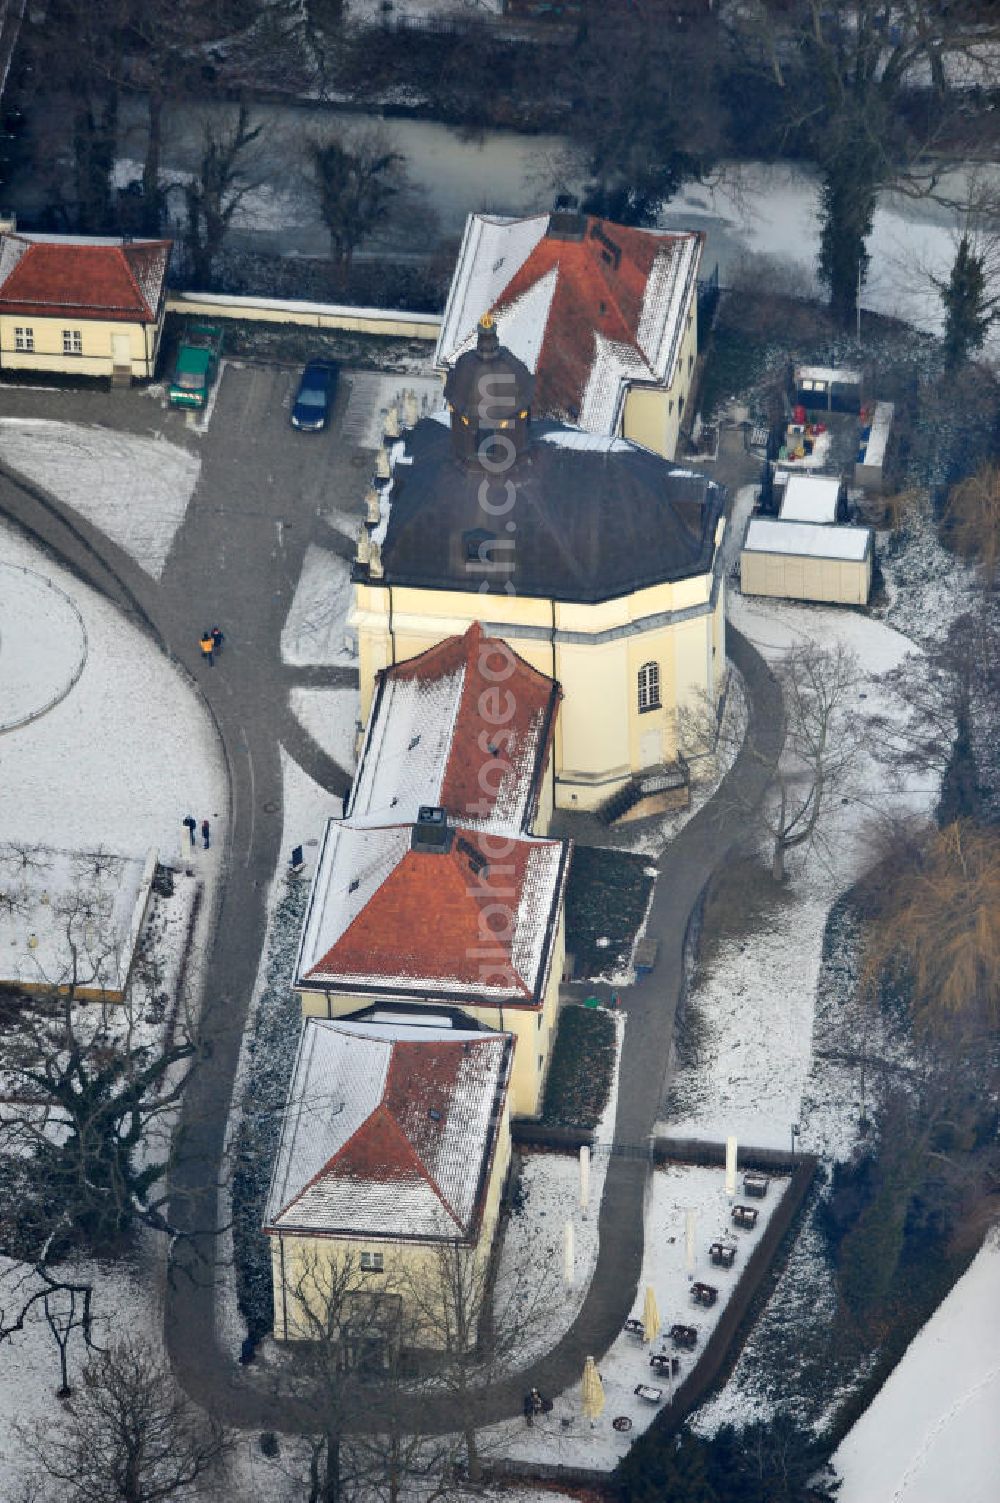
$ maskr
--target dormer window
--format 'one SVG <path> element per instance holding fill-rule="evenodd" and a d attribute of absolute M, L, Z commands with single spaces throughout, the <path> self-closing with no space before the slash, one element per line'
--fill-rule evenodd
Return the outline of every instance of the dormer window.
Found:
<path fill-rule="evenodd" d="M 473 529 L 463 534 L 463 548 L 465 561 L 470 564 L 488 567 L 491 563 L 491 551 L 495 546 L 498 540 L 496 535 L 484 529 Z"/>

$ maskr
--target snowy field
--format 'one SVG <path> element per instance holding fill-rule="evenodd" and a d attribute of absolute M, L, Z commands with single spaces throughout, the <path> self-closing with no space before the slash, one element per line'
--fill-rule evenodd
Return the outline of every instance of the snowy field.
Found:
<path fill-rule="evenodd" d="M 141 855 L 154 846 L 164 858 L 181 851 L 182 819 L 188 813 L 215 821 L 225 814 L 227 794 L 221 755 L 209 718 L 185 680 L 146 636 L 127 623 L 115 608 L 8 528 L 0 525 L 0 561 L 25 565 L 52 579 L 77 607 L 87 632 L 89 651 L 85 668 L 73 690 L 46 715 L 0 737 L 0 827 L 8 840 L 83 849 L 102 845 L 123 855 Z"/>
<path fill-rule="evenodd" d="M 0 459 L 81 515 L 132 556 L 151 575 L 159 579 L 198 479 L 201 464 L 197 457 L 161 438 L 145 438 L 108 429 L 46 420 L 0 418 Z"/>
<path fill-rule="evenodd" d="M 10 730 L 48 710 L 73 688 L 86 662 L 87 636 L 83 621 L 72 600 L 43 573 L 8 563 L 0 563 L 0 732 Z"/>
<path fill-rule="evenodd" d="M 348 645 L 347 616 L 353 601 L 349 562 L 335 553 L 311 544 L 307 550 L 294 596 L 281 636 L 282 661 L 293 666 L 357 665 L 356 638 L 351 632 L 352 651 Z"/>
<path fill-rule="evenodd" d="M 835 899 L 856 881 L 872 861 L 869 834 L 874 812 L 930 811 L 938 791 L 921 780 L 890 791 L 882 765 L 862 753 L 848 803 L 834 805 L 825 823 L 822 847 L 807 854 L 792 868 L 788 900 L 751 933 L 724 944 L 709 969 L 698 974 L 686 1004 L 699 1022 L 698 1064 L 678 1071 L 672 1095 L 680 1109 L 657 1129 L 671 1134 L 718 1139 L 731 1133 L 756 1146 L 789 1148 L 791 1124 L 802 1124 L 801 1147 L 833 1159 L 846 1157 L 855 1140 L 857 1111 L 838 1087 L 824 1100 L 821 1082 L 810 1081 L 816 989 L 828 912 Z M 855 708 L 860 715 L 882 712 L 887 704 L 875 680 L 913 650 L 913 643 L 896 631 L 856 612 L 749 599 L 735 594 L 730 598 L 731 619 L 766 657 L 777 658 L 797 641 L 838 642 L 855 652 L 863 670 Z M 802 1110 L 808 1083 L 812 1100 L 808 1115 Z"/>
<path fill-rule="evenodd" d="M 937 1503 L 951 1498 L 966 1503 L 994 1503 L 1000 1482 L 1000 1240 L 994 1234 L 912 1343 L 880 1392 L 834 1454 L 833 1464 L 844 1480 L 838 1498 L 841 1503 Z"/>

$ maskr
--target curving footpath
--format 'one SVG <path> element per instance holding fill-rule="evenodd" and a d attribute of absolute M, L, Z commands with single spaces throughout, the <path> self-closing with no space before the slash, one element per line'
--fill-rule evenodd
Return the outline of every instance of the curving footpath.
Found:
<path fill-rule="evenodd" d="M 287 707 L 287 687 L 298 679 L 280 665 L 280 632 L 305 546 L 279 560 L 282 581 L 277 589 L 269 521 L 259 537 L 247 536 L 230 570 L 209 508 L 191 508 L 161 582 L 154 581 L 108 539 L 39 490 L 0 467 L 0 512 L 152 635 L 198 685 L 215 722 L 229 773 L 230 807 L 225 826 L 225 869 L 206 978 L 202 1024 L 207 1056 L 184 1095 L 170 1180 L 172 1218 L 185 1234 L 171 1251 L 165 1317 L 167 1345 L 176 1374 L 189 1394 L 235 1427 L 297 1431 L 315 1430 L 315 1417 L 301 1403 L 266 1390 L 219 1345 L 215 1330 L 215 1239 L 200 1229 L 215 1225 L 226 1130 L 239 1052 L 264 937 L 266 891 L 279 860 L 282 794 L 279 747 L 283 742 L 334 795 L 346 791 L 347 776 L 295 721 Z M 750 834 L 752 808 L 762 796 L 783 737 L 780 691 L 759 653 L 730 626 L 728 653 L 744 678 L 757 756 L 742 750 L 714 797 L 688 822 L 663 857 L 647 931 L 661 942 L 658 969 L 620 994 L 627 1016 L 614 1144 L 628 1150 L 647 1141 L 664 1099 L 676 1008 L 683 991 L 685 946 L 692 913 L 711 874 Z M 641 1270 L 648 1159 L 612 1154 L 600 1211 L 598 1260 L 586 1298 L 572 1326 L 543 1360 L 482 1392 L 478 1419 L 484 1425 L 519 1414 L 526 1383 L 556 1394 L 577 1382 L 586 1355 L 607 1350 L 631 1310 Z M 227 653 L 216 671 L 201 670 L 192 622 L 202 616 L 227 622 Z M 423 1432 L 451 1429 L 455 1418 L 444 1398 L 413 1396 L 408 1410 Z M 242 642 L 255 644 L 251 654 L 230 647 Z"/>

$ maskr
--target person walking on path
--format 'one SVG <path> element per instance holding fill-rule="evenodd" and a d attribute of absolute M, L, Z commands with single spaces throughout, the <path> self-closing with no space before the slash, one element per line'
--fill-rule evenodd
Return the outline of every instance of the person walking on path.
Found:
<path fill-rule="evenodd" d="M 210 826 L 209 821 L 206 817 L 202 822 L 201 827 L 201 832 L 205 851 L 209 850 L 210 846 Z"/>
<path fill-rule="evenodd" d="M 207 661 L 208 666 L 213 666 L 213 654 L 215 647 L 214 639 L 208 629 L 204 629 L 201 636 L 199 645 L 201 650 L 203 661 Z"/>
<path fill-rule="evenodd" d="M 196 843 L 196 834 L 197 823 L 194 817 L 189 814 L 182 822 L 183 826 L 187 829 L 189 836 L 190 846 L 194 847 Z"/>
<path fill-rule="evenodd" d="M 214 625 L 211 629 L 210 635 L 216 656 L 221 655 L 224 642 L 224 635 L 221 629 L 218 625 Z"/>

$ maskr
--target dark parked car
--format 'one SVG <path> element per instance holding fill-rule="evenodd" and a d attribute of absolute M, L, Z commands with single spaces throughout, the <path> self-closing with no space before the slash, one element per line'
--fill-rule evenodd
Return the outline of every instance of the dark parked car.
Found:
<path fill-rule="evenodd" d="M 291 412 L 291 425 L 306 432 L 324 429 L 328 422 L 333 399 L 336 391 L 338 371 L 334 362 L 317 362 L 307 364 L 302 374 Z"/>

